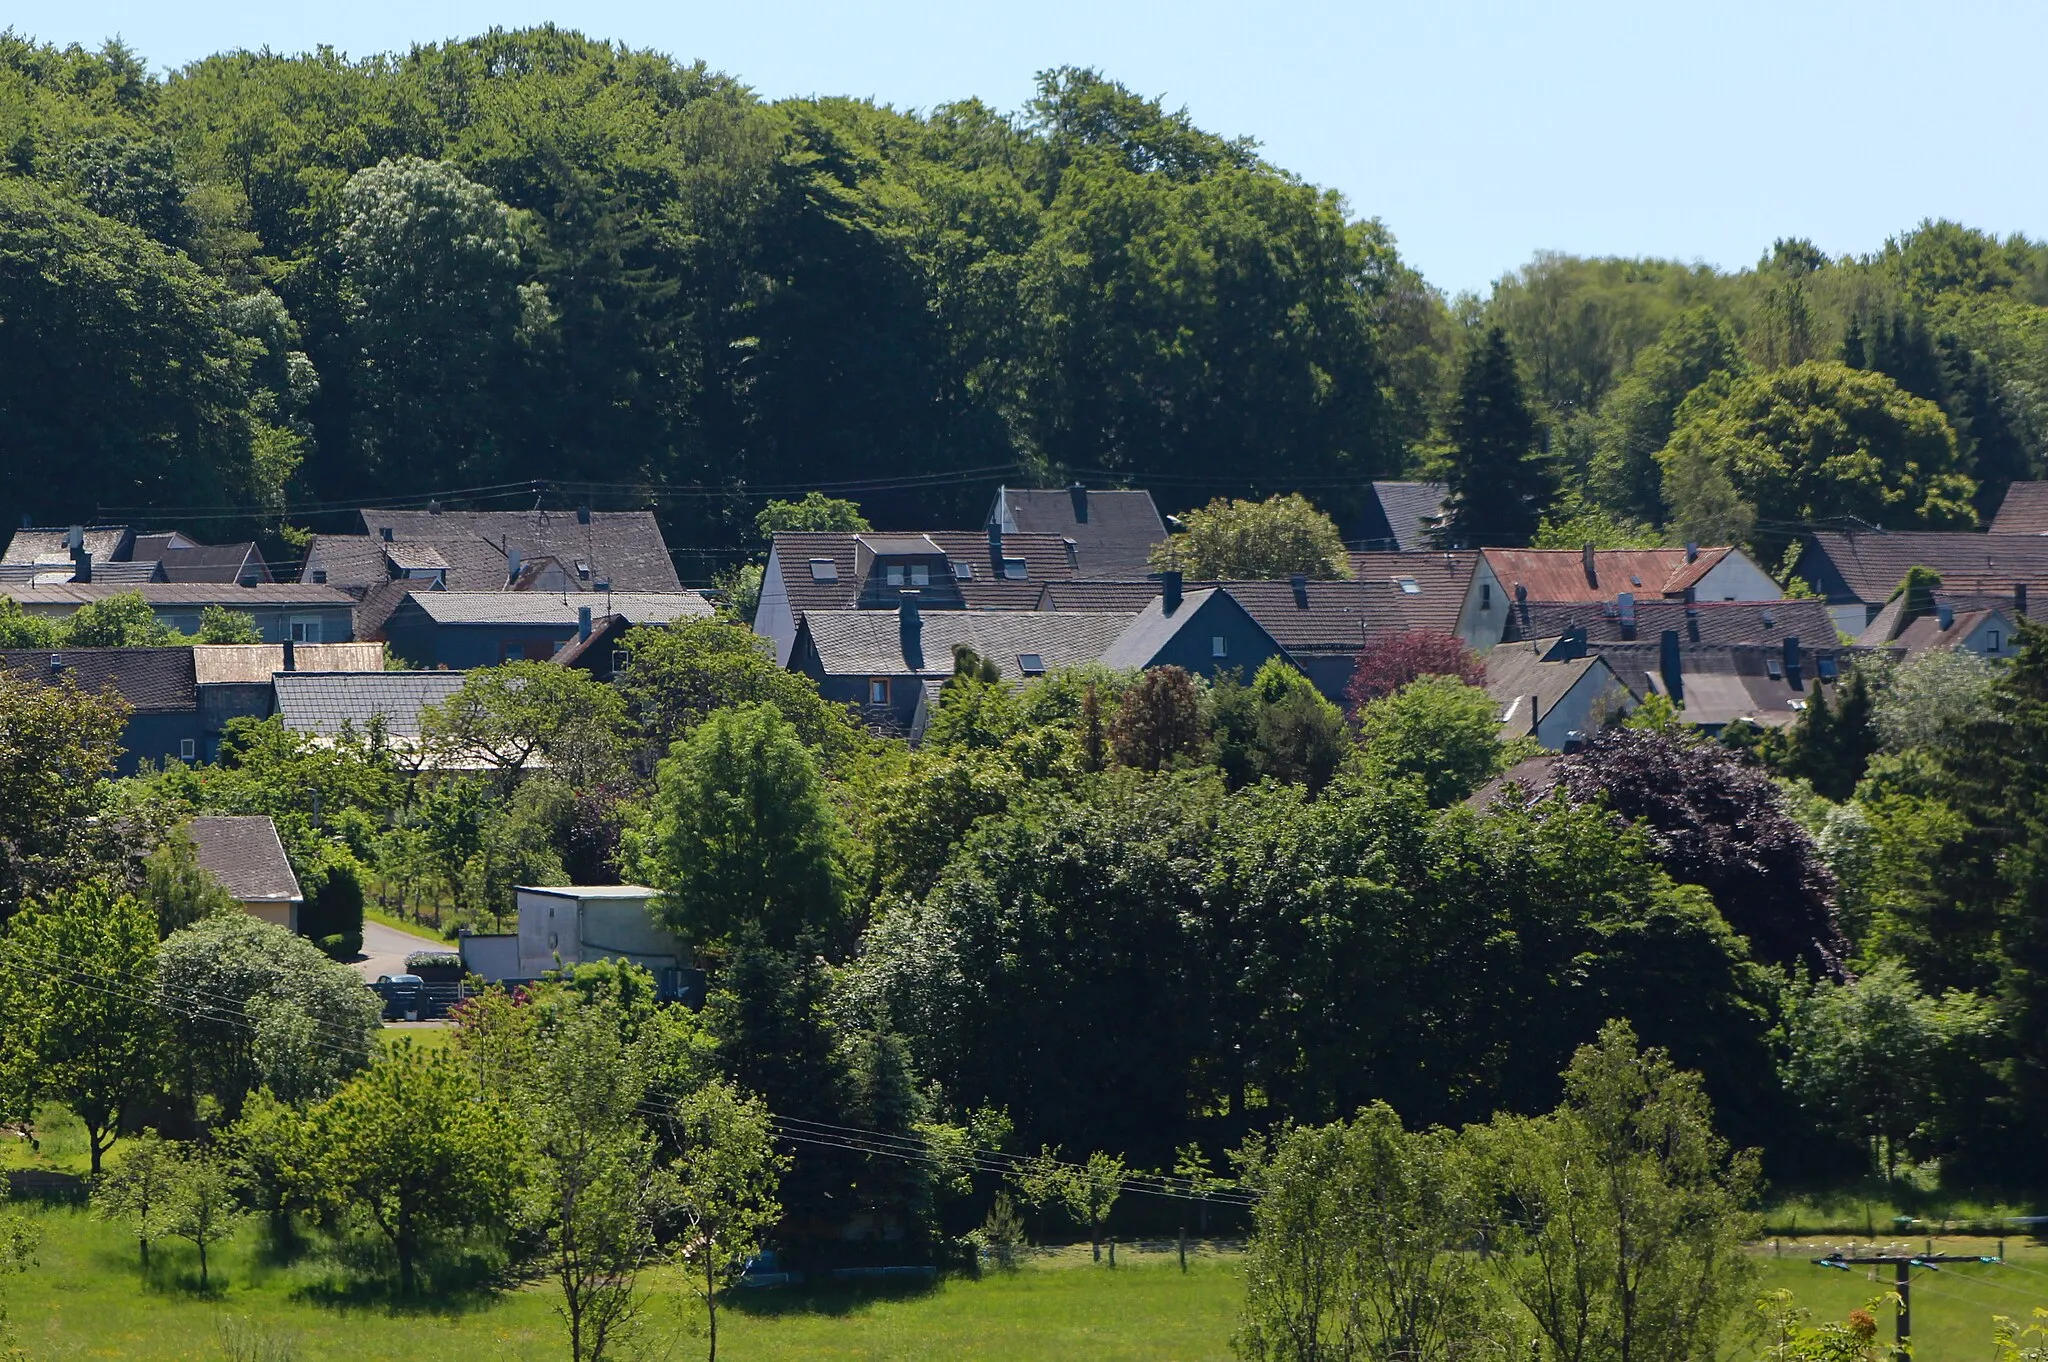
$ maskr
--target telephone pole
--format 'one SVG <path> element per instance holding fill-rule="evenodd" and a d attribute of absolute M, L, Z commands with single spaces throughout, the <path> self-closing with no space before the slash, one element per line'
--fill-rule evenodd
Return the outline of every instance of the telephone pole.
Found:
<path fill-rule="evenodd" d="M 1910 1356 L 1909 1347 L 1911 1331 L 1911 1271 L 1915 1268 L 1938 1272 L 1943 1263 L 2000 1263 L 2003 1259 L 1971 1255 L 1933 1254 L 1895 1254 L 1877 1253 L 1844 1255 L 1838 1251 L 1825 1257 L 1811 1260 L 1815 1265 L 1846 1271 L 1856 1265 L 1891 1265 L 1894 1269 L 1894 1288 L 1899 1300 L 1896 1315 L 1896 1357 L 1903 1362 Z"/>

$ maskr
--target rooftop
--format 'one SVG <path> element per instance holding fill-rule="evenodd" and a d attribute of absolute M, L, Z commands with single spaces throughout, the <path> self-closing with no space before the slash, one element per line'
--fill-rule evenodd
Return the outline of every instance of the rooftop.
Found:
<path fill-rule="evenodd" d="M 1959 591 L 2010 592 L 2013 583 L 2048 584 L 2048 536 L 2029 534 L 1987 534 L 1967 531 L 1879 532 L 1814 531 L 1808 535 L 1802 555 L 1802 567 L 1808 554 L 1822 554 L 1847 587 L 1848 598 L 1868 603 L 1888 600 L 1913 566 L 1928 567 L 1941 576 L 1945 587 Z"/>
<path fill-rule="evenodd" d="M 192 818 L 186 829 L 197 849 L 197 863 L 220 883 L 232 899 L 242 903 L 272 902 L 279 903 L 301 902 L 303 896 L 272 819 L 267 816 L 207 816 Z"/>
<path fill-rule="evenodd" d="M 182 646 L 147 648 L 0 649 L 0 667 L 13 679 L 52 685 L 71 683 L 91 693 L 117 692 L 137 714 L 191 713 L 197 710 L 197 686 L 193 648 Z"/>
<path fill-rule="evenodd" d="M 1575 629 L 1584 630 L 1593 645 L 1641 640 L 1655 643 L 1666 630 L 1675 631 L 1687 643 L 1776 643 L 1789 636 L 1812 644 L 1831 644 L 1838 639 L 1834 622 L 1825 602 L 1815 598 L 1759 602 L 1703 602 L 1693 605 L 1658 597 L 1634 600 L 1625 614 L 1618 601 L 1567 604 L 1549 603 L 1512 606 L 1509 613 L 1508 640 L 1557 638 Z"/>
<path fill-rule="evenodd" d="M 1166 527 L 1149 492 L 1141 490 L 1094 490 L 1076 484 L 1061 489 L 1016 489 L 999 486 L 988 519 L 1009 534 L 1048 534 L 1072 540 L 1076 546 L 1079 569 L 1098 576 L 1147 572 L 1150 550 L 1167 537 Z"/>
<path fill-rule="evenodd" d="M 1676 596 L 1697 583 L 1734 550 L 1726 547 L 1705 547 L 1697 549 L 1597 550 L 1591 554 L 1592 566 L 1589 572 L 1584 551 L 1487 548 L 1480 551 L 1512 601 L 1518 586 L 1525 588 L 1528 601 L 1536 603 L 1583 603 L 1609 601 L 1624 591 L 1655 596 Z"/>
<path fill-rule="evenodd" d="M 531 624 L 575 627 L 579 622 L 581 609 L 589 609 L 594 617 L 617 614 L 637 623 L 666 623 L 674 619 L 710 616 L 714 610 L 707 599 L 695 591 L 651 592 L 476 592 L 415 589 L 408 593 L 408 602 L 437 624 Z"/>
<path fill-rule="evenodd" d="M 901 614 L 887 610 L 806 611 L 800 624 L 800 638 L 806 633 L 826 675 L 952 675 L 954 648 L 963 644 L 994 663 L 1007 678 L 1019 676 L 1021 655 L 1037 654 L 1048 671 L 1099 659 L 1134 620 L 1129 612 L 937 611 L 921 614 L 922 666 L 914 666 L 903 656 Z"/>
<path fill-rule="evenodd" d="M 1412 552 L 1431 548 L 1430 529 L 1443 518 L 1448 492 L 1446 483 L 1419 481 L 1372 481 L 1367 505 L 1353 540 L 1377 550 Z"/>
<path fill-rule="evenodd" d="M 682 590 L 659 526 L 652 512 L 502 511 L 428 511 L 368 508 L 361 510 L 362 535 L 318 535 L 309 549 L 302 580 L 324 572 L 328 585 L 367 587 L 390 578 L 389 554 L 405 560 L 404 568 L 439 571 L 445 566 L 447 587 L 457 591 L 501 591 L 512 580 L 512 554 L 523 562 L 551 556 L 561 564 L 578 589 L 595 590 L 605 582 L 618 591 L 671 592 Z"/>
<path fill-rule="evenodd" d="M 279 713 L 288 728 L 322 737 L 338 736 L 346 723 L 359 733 L 367 731 L 373 719 L 382 718 L 386 732 L 398 739 L 418 738 L 420 712 L 428 705 L 445 701 L 461 686 L 466 673 L 456 671 L 290 672 L 273 677 Z"/>
<path fill-rule="evenodd" d="M 2016 481 L 2010 485 L 1998 511 L 1989 528 L 1992 534 L 2048 535 L 2048 481 Z"/>

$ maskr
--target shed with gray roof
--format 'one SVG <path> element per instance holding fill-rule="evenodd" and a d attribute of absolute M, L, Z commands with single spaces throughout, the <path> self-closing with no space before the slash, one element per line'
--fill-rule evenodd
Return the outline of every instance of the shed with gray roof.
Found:
<path fill-rule="evenodd" d="M 192 819 L 185 830 L 196 847 L 198 864 L 250 915 L 296 932 L 304 898 L 274 823 L 268 816 L 206 816 Z"/>

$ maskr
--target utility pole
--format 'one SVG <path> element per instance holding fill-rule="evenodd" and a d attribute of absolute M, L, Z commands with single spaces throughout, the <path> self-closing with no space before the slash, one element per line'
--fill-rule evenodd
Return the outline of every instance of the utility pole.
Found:
<path fill-rule="evenodd" d="M 1845 1255 L 1838 1251 L 1825 1257 L 1811 1260 L 1817 1266 L 1847 1271 L 1854 1265 L 1891 1265 L 1894 1269 L 1894 1288 L 1899 1300 L 1896 1316 L 1896 1358 L 1903 1362 L 1910 1357 L 1911 1315 L 1910 1301 L 1911 1271 L 1915 1267 L 1937 1272 L 1944 1263 L 2000 1263 L 2004 1259 L 1980 1256 L 1925 1253 L 1916 1255 L 1875 1253 Z"/>

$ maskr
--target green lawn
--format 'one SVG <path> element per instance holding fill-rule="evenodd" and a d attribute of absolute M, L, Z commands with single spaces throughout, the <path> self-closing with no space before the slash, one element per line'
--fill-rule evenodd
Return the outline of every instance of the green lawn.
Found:
<path fill-rule="evenodd" d="M 2004 1265 L 1951 1265 L 1938 1272 L 1913 1273 L 1912 1310 L 1916 1362 L 1991 1362 L 1992 1317 L 2000 1314 L 2024 1321 L 2034 1307 L 2048 1308 L 2048 1249 L 2017 1239 L 2007 1241 Z M 1809 1260 L 1836 1248 L 1851 1249 L 1849 1240 L 1808 1239 L 1800 1243 L 1780 1241 L 1779 1255 L 1763 1246 L 1764 1289 L 1784 1288 L 1819 1318 L 1843 1319 L 1849 1310 L 1891 1290 L 1891 1268 L 1882 1269 L 1883 1281 L 1872 1280 L 1870 1267 L 1846 1272 L 1816 1267 Z M 1938 1253 L 1992 1255 L 1997 1251 L 1996 1239 L 1935 1237 L 1932 1248 Z M 1890 1340 L 1895 1322 L 1889 1305 L 1876 1309 L 1881 1339 Z M 1925 1251 L 1928 1241 L 1924 1238 L 1891 1241 L 1885 1251 Z"/>

